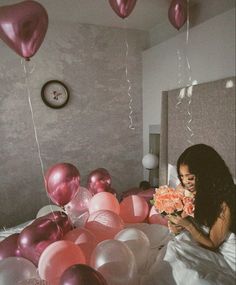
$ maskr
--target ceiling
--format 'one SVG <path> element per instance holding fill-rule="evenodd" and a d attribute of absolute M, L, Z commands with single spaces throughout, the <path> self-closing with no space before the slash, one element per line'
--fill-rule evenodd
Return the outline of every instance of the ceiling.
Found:
<path fill-rule="evenodd" d="M 108 0 L 36 0 L 39 2 L 46 8 L 49 16 L 49 21 L 70 21 L 74 22 L 99 25 L 113 27 L 128 28 L 148 31 L 154 27 L 168 22 L 168 10 L 171 0 L 137 0 L 136 4 L 131 14 L 125 19 L 120 18 L 112 9 Z M 191 11 L 196 10 L 200 19 L 203 21 L 215 16 L 228 10 L 235 6 L 235 0 L 189 0 L 190 12 L 190 22 L 191 20 Z M 24 1 L 8 0 L 0 0 L 0 6 L 15 4 Z"/>

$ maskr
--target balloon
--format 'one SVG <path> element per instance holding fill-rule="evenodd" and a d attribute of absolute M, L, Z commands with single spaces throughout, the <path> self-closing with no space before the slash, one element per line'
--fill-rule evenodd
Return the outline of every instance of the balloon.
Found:
<path fill-rule="evenodd" d="M 65 270 L 61 277 L 60 281 L 60 285 L 107 285 L 107 283 L 101 273 L 89 266 L 84 264 L 75 264 L 77 265 L 73 265 Z"/>
<path fill-rule="evenodd" d="M 18 245 L 18 241 L 19 233 L 16 233 L 9 236 L 0 242 L 0 260 L 2 260 L 8 257 L 21 257 L 21 253 L 19 248 Z"/>
<path fill-rule="evenodd" d="M 152 206 L 150 212 L 149 211 L 148 222 L 151 224 L 159 224 L 164 226 L 168 226 L 168 220 L 165 216 L 164 218 L 160 213 L 158 213 L 154 206 Z"/>
<path fill-rule="evenodd" d="M 73 228 L 71 223 L 69 219 L 67 214 L 63 212 L 55 211 L 57 212 L 53 212 L 46 214 L 48 215 L 43 216 L 43 218 L 47 218 L 51 220 L 57 224 L 60 228 L 63 234 L 64 235 Z"/>
<path fill-rule="evenodd" d="M 129 16 L 133 10 L 136 4 L 136 1 L 138 0 L 109 0 L 109 2 L 112 8 L 117 15 L 122 18 L 125 18 Z"/>
<path fill-rule="evenodd" d="M 73 242 L 69 241 L 61 240 L 63 241 L 57 241 L 49 245 L 44 251 L 40 257 L 38 266 L 38 270 L 40 278 L 46 280 L 49 284 L 58 285 L 61 276 L 64 271 L 71 266 L 77 264 L 85 264 L 85 258 L 83 253 L 79 246 L 74 244 Z"/>
<path fill-rule="evenodd" d="M 24 1 L 19 3 L 7 6 L 0 7 L 0 38 L 12 49 L 18 54 L 27 60 L 29 60 L 37 51 L 41 45 L 44 39 L 48 26 L 48 16 L 47 12 L 43 6 L 39 3 L 35 1 Z"/>
<path fill-rule="evenodd" d="M 31 224 L 22 230 L 19 236 L 18 241 L 19 246 L 22 256 L 34 263 L 37 266 L 40 256 L 47 246 L 52 243 L 58 240 L 62 239 L 63 236 L 62 231 L 58 224 L 48 218 L 40 218 L 36 220 Z"/>
<path fill-rule="evenodd" d="M 38 276 L 37 271 L 37 269 L 33 263 L 32 263 L 28 260 L 22 257 L 9 257 L 5 259 L 0 261 L 0 284 L 5 285 L 9 285 L 18 284 L 19 281 L 26 280 L 30 278 L 33 278 Z"/>
<path fill-rule="evenodd" d="M 117 199 L 113 194 L 106 192 L 101 192 L 96 194 L 92 197 L 89 207 L 89 212 L 90 214 L 99 210 L 109 210 L 119 215 L 120 211 L 120 207 L 119 203 Z"/>
<path fill-rule="evenodd" d="M 79 245 L 79 246 L 84 254 L 86 261 L 87 264 L 89 264 L 90 258 L 91 255 L 98 242 L 95 235 L 90 231 L 84 228 L 76 228 L 69 232 L 64 236 L 64 240 L 69 240 L 73 242 L 77 245 Z"/>
<path fill-rule="evenodd" d="M 90 200 L 92 199 L 92 195 L 87 188 L 81 187 L 79 187 L 79 190 L 75 196 L 69 203 L 65 205 L 65 210 L 73 224 L 75 225 L 75 223 L 81 215 L 88 211 Z"/>
<path fill-rule="evenodd" d="M 129 248 L 133 253 L 135 258 L 138 270 L 139 270 L 143 269 L 146 264 L 149 252 L 150 247 L 150 243 L 148 238 L 146 234 L 142 231 L 138 229 L 134 228 L 129 228 L 121 230 L 119 233 L 118 232 L 114 238 L 115 239 L 124 242 Z"/>
<path fill-rule="evenodd" d="M 99 192 L 104 192 L 108 190 L 110 188 L 111 184 L 111 177 L 108 171 L 104 168 L 98 168 L 94 170 L 89 174 L 88 179 L 87 187 L 91 193 L 93 195 Z"/>
<path fill-rule="evenodd" d="M 168 15 L 170 23 L 178 30 L 183 26 L 187 19 L 187 7 L 186 0 L 172 0 L 168 11 Z"/>
<path fill-rule="evenodd" d="M 123 284 L 131 285 L 135 285 L 139 283 L 135 281 L 137 274 L 137 268 L 134 255 L 127 245 L 120 241 L 116 240 L 105 240 L 98 244 L 92 254 L 91 259 L 90 265 L 96 270 L 100 272 L 104 277 L 109 285 L 125 285 Z"/>
<path fill-rule="evenodd" d="M 51 213 L 55 211 L 59 211 L 63 212 L 63 209 L 56 205 L 45 205 L 47 206 L 43 206 L 38 212 L 36 216 L 36 218 L 38 218 L 46 215 L 47 214 Z"/>
<path fill-rule="evenodd" d="M 63 206 L 70 202 L 74 197 L 79 189 L 80 181 L 80 174 L 76 167 L 74 165 L 67 163 L 60 163 L 53 166 L 49 169 L 47 171 L 45 177 L 45 184 L 47 192 L 52 201 L 56 204 L 60 206 Z"/>
<path fill-rule="evenodd" d="M 120 206 L 120 215 L 124 222 L 127 223 L 139 223 L 144 221 L 148 214 L 149 210 L 148 204 L 147 203 L 143 197 L 139 197 L 138 195 L 133 195 L 126 197 L 121 201 Z"/>
<path fill-rule="evenodd" d="M 102 241 L 106 239 L 112 239 L 118 232 L 124 228 L 124 223 L 120 216 L 113 212 L 108 210 L 99 210 L 101 211 L 94 212 L 90 215 L 85 225 L 85 228 L 91 231 L 96 237 L 98 241 L 98 242 Z"/>

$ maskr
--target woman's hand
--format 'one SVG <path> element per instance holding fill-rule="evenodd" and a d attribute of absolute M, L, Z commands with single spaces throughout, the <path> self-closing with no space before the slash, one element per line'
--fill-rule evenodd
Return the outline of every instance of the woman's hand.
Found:
<path fill-rule="evenodd" d="M 174 226 L 181 226 L 182 228 L 186 228 L 192 223 L 186 218 L 182 218 L 182 217 L 178 215 L 176 216 L 172 215 L 168 215 L 168 220 L 173 223 L 176 225 Z"/>
<path fill-rule="evenodd" d="M 171 221 L 168 221 L 168 227 L 170 232 L 176 235 L 180 233 L 183 229 L 183 227 L 172 223 Z"/>

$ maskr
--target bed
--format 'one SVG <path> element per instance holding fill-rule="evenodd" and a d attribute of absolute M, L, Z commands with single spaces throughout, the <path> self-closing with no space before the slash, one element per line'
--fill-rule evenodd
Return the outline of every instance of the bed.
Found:
<path fill-rule="evenodd" d="M 178 155 L 189 145 L 189 138 L 195 143 L 204 143 L 212 145 L 220 153 L 227 163 L 234 177 L 236 177 L 235 160 L 235 77 L 231 77 L 211 82 L 200 84 L 193 87 L 191 101 L 189 95 L 179 100 L 180 89 L 163 92 L 162 101 L 161 133 L 159 175 L 161 185 L 168 184 L 172 186 L 177 186 L 178 182 L 175 166 Z M 232 285 L 236 283 L 236 239 L 234 234 L 230 234 L 224 244 L 218 252 L 213 252 L 201 247 L 193 241 L 185 231 L 177 236 L 170 234 L 168 228 L 159 224 L 137 223 L 139 224 L 127 224 L 125 228 L 135 228 L 140 230 L 145 233 L 150 242 L 150 246 L 147 259 L 144 267 L 138 273 L 136 280 L 132 285 L 199 285 Z M 32 221 L 28 221 L 15 227 L 0 230 L 0 240 L 4 240 L 9 234 L 18 233 Z M 186 123 L 190 118 L 191 114 L 191 119 L 190 130 L 186 129 Z"/>

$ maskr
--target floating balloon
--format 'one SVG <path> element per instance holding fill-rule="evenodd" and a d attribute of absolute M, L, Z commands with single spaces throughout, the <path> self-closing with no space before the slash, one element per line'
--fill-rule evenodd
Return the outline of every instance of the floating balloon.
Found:
<path fill-rule="evenodd" d="M 89 264 L 90 258 L 91 255 L 98 242 L 96 236 L 90 231 L 84 228 L 76 228 L 69 232 L 64 236 L 64 240 L 69 240 L 73 242 L 77 245 L 79 245 L 79 246 L 84 254 L 86 261 L 87 264 Z"/>
<path fill-rule="evenodd" d="M 38 270 L 40 278 L 46 280 L 49 284 L 58 285 L 61 277 L 64 271 L 71 266 L 77 264 L 85 264 L 85 258 L 83 253 L 79 246 L 70 241 L 57 241 L 51 244 L 45 249 L 40 258 L 38 266 Z"/>
<path fill-rule="evenodd" d="M 72 266 L 65 270 L 60 279 L 60 284 L 58 285 L 107 285 L 107 283 L 103 276 L 97 271 L 91 267 L 87 265 L 79 264 Z"/>
<path fill-rule="evenodd" d="M 170 23 L 178 30 L 184 25 L 187 19 L 187 7 L 186 0 L 172 0 L 168 11 L 168 15 Z"/>
<path fill-rule="evenodd" d="M 112 211 L 117 214 L 119 215 L 120 211 L 120 207 L 119 203 L 117 199 L 113 194 L 106 192 L 101 192 L 96 194 L 92 197 L 89 207 L 89 212 L 90 214 L 99 210 L 107 210 Z"/>
<path fill-rule="evenodd" d="M 57 223 L 47 218 L 40 218 L 36 220 L 31 224 L 22 230 L 19 236 L 18 241 L 19 246 L 22 256 L 34 263 L 36 265 L 38 265 L 39 258 L 46 247 L 58 240 L 62 239 L 63 234 L 61 229 Z"/>
<path fill-rule="evenodd" d="M 21 257 L 21 253 L 19 248 L 18 245 L 18 241 L 19 233 L 16 233 L 9 236 L 0 242 L 0 260 L 2 260 L 8 257 Z"/>
<path fill-rule="evenodd" d="M 93 195 L 100 192 L 104 192 L 108 190 L 111 186 L 111 177 L 108 171 L 104 168 L 98 168 L 94 170 L 89 174 L 88 179 L 87 187 L 91 193 Z"/>
<path fill-rule="evenodd" d="M 149 207 L 147 203 L 143 197 L 139 197 L 138 195 L 133 195 L 126 197 L 121 201 L 120 206 L 120 215 L 124 222 L 127 223 L 139 223 L 144 221 L 147 216 L 149 211 Z"/>
<path fill-rule="evenodd" d="M 119 17 L 124 18 L 128 17 L 130 15 L 134 8 L 136 4 L 137 0 L 109 0 L 110 5 L 114 11 Z"/>
<path fill-rule="evenodd" d="M 60 206 L 63 206 L 67 204 L 74 198 L 76 194 L 79 189 L 80 181 L 80 174 L 76 167 L 74 165 L 67 163 L 60 163 L 53 166 L 46 172 L 45 179 L 45 184 L 47 192 L 52 201 L 56 204 Z"/>
<path fill-rule="evenodd" d="M 138 271 L 144 268 L 146 264 L 147 261 L 150 248 L 150 243 L 148 238 L 146 234 L 142 231 L 138 229 L 134 228 L 128 228 L 120 231 L 114 238 L 115 239 L 124 242 L 129 248 L 133 253 L 134 255 L 137 266 Z"/>
<path fill-rule="evenodd" d="M 43 206 L 38 212 L 36 216 L 36 218 L 38 218 L 46 215 L 47 214 L 57 211 L 59 211 L 63 212 L 63 209 L 60 207 L 56 205 L 45 205 L 47 206 Z"/>
<path fill-rule="evenodd" d="M 124 228 L 124 223 L 120 216 L 117 214 L 111 211 L 107 210 L 99 210 L 101 211 L 94 212 L 90 215 L 85 225 L 85 227 L 93 233 L 96 237 L 98 241 L 99 242 L 108 239 L 113 239 L 116 234 L 121 230 Z"/>
<path fill-rule="evenodd" d="M 108 284 L 117 285 L 122 285 L 126 284 L 133 285 L 139 284 L 135 281 L 137 274 L 137 268 L 134 256 L 132 252 L 125 243 L 117 240 L 105 240 L 98 244 L 92 254 L 91 259 L 90 265 L 102 274 L 106 280 Z"/>
<path fill-rule="evenodd" d="M 7 6 L 0 7 L 0 38 L 12 49 L 18 54 L 22 57 L 28 60 L 35 54 L 41 45 L 44 39 L 48 26 L 48 16 L 47 12 L 43 6 L 39 3 L 35 1 L 24 1 L 19 3 Z"/>
<path fill-rule="evenodd" d="M 33 263 L 26 259 L 22 257 L 10 257 L 0 261 L 0 284 L 3 285 L 13 285 L 18 284 L 19 281 L 26 280 L 30 278 L 33 278 L 38 277 L 37 270 L 36 266 Z"/>
<path fill-rule="evenodd" d="M 152 206 L 150 212 L 149 211 L 148 222 L 151 224 L 159 224 L 164 226 L 168 226 L 168 220 L 165 216 L 164 218 L 160 213 L 158 213 L 154 206 Z"/>

